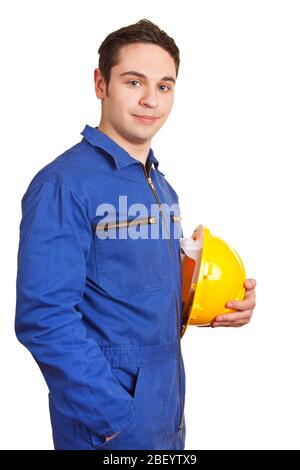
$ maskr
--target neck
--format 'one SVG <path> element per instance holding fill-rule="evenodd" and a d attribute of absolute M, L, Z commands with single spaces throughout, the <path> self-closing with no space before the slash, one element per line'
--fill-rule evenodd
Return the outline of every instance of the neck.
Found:
<path fill-rule="evenodd" d="M 146 163 L 150 148 L 150 144 L 139 145 L 137 146 L 132 144 L 126 140 L 111 127 L 106 125 L 102 122 L 99 123 L 98 129 L 107 135 L 119 145 L 123 148 L 134 158 L 140 161 L 144 166 Z"/>

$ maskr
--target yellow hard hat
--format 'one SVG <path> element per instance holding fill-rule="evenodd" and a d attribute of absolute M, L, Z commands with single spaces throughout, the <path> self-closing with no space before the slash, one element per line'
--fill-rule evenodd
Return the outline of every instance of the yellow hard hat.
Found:
<path fill-rule="evenodd" d="M 207 227 L 198 226 L 203 228 L 203 238 L 202 253 L 200 253 L 200 262 L 196 263 L 196 261 L 188 256 L 184 257 L 182 265 L 182 284 L 183 322 L 182 337 L 185 332 L 188 325 L 192 325 L 203 326 L 211 324 L 212 320 L 218 315 L 236 311 L 234 309 L 226 308 L 225 305 L 229 300 L 242 300 L 244 297 L 245 289 L 243 285 L 246 278 L 245 268 L 241 259 L 237 252 L 224 241 L 220 238 L 211 234 Z M 199 269 L 198 273 L 194 273 L 195 269 Z"/>

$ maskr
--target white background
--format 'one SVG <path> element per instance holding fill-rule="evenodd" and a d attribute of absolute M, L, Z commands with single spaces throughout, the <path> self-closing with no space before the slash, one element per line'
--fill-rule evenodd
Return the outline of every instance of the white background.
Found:
<path fill-rule="evenodd" d="M 2 449 L 53 449 L 48 408 L 47 388 L 41 373 L 29 352 L 15 339 L 14 326 L 16 263 L 21 212 L 21 198 L 34 174 L 42 167 L 83 138 L 80 134 L 86 123 L 96 127 L 100 119 L 100 102 L 94 94 L 93 71 L 98 63 L 98 48 L 109 32 L 144 18 L 150 19 L 174 38 L 180 50 L 181 58 L 174 108 L 165 127 L 153 138 L 152 147 L 168 180 L 175 188 L 180 198 L 185 236 L 189 236 L 198 223 L 203 223 L 215 234 L 229 242 L 241 254 L 248 276 L 257 279 L 257 306 L 251 323 L 243 328 L 189 328 L 182 341 L 187 379 L 186 388 L 186 449 L 300 449 L 299 374 L 299 177 L 300 72 L 299 65 L 300 25 L 299 1 L 254 0 L 248 1 L 125 2 L 119 1 L 15 1 L 1 2 L 0 19 L 1 55 L 1 299 L 0 358 L 1 362 L 0 445 Z"/>

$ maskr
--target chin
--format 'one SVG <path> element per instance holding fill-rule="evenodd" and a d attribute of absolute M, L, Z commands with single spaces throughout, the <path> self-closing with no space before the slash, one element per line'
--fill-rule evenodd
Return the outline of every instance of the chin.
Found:
<path fill-rule="evenodd" d="M 131 128 L 129 133 L 134 140 L 140 141 L 151 140 L 154 134 L 153 131 L 151 133 L 145 129 L 144 131 L 135 129 L 133 133 Z"/>

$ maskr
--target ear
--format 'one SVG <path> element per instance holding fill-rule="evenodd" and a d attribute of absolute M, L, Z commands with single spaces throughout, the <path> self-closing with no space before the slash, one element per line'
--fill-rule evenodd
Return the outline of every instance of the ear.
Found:
<path fill-rule="evenodd" d="M 104 98 L 105 94 L 105 81 L 102 74 L 100 69 L 98 68 L 97 67 L 94 71 L 94 75 L 95 91 L 97 98 L 102 100 Z"/>

